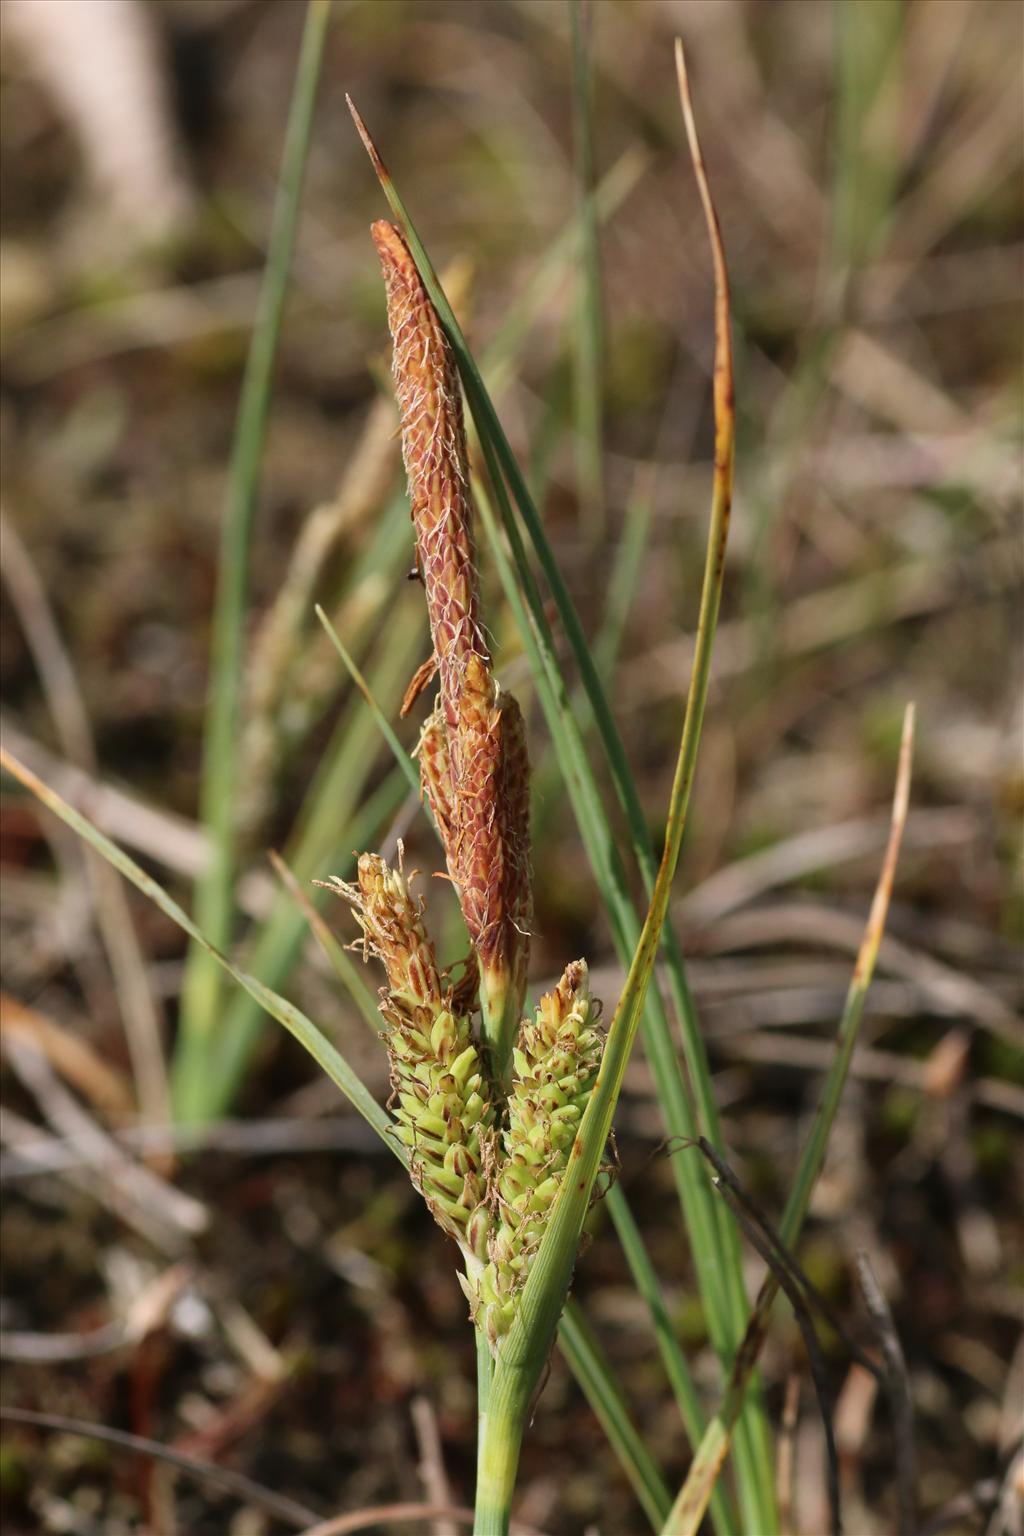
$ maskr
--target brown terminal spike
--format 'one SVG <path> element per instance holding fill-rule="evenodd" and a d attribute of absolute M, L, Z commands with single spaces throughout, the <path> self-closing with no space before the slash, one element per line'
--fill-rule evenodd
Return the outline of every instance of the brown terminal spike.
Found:
<path fill-rule="evenodd" d="M 371 229 L 384 271 L 395 380 L 419 567 L 423 578 L 440 687 L 439 705 L 423 730 L 419 750 L 422 784 L 443 842 L 446 860 L 479 962 L 481 1004 L 496 1071 L 502 1073 L 522 1010 L 528 957 L 531 906 L 528 839 L 528 766 L 522 718 L 514 699 L 501 692 L 493 676 L 480 617 L 462 399 L 454 354 L 403 237 L 394 226 L 381 220 Z M 402 709 L 410 705 L 429 675 L 429 663 L 417 673 Z"/>
<path fill-rule="evenodd" d="M 450 730 L 455 728 L 461 679 L 468 656 L 474 654 L 489 663 L 479 612 L 465 433 L 459 380 L 452 350 L 402 235 L 390 222 L 376 221 L 371 231 L 382 265 L 386 289 L 388 322 L 393 341 L 393 371 L 400 414 L 403 458 L 407 472 L 419 567 L 423 577 L 446 724 Z"/>

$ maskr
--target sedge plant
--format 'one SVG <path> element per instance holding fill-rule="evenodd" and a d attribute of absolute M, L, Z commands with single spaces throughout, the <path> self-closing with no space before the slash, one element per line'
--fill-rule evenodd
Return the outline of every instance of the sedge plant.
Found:
<path fill-rule="evenodd" d="M 383 271 L 417 562 L 430 622 L 431 654 L 407 692 L 403 713 L 437 677 L 437 693 L 411 763 L 342 644 L 339 648 L 398 760 L 397 784 L 419 783 L 464 920 L 471 949 L 458 975 L 443 971 L 400 846 L 395 863 L 365 851 L 350 874 L 323 881 L 354 910 L 365 958 L 382 966 L 379 1016 L 393 1087 L 388 1108 L 378 1105 L 333 1043 L 299 1009 L 225 953 L 225 927 L 214 922 L 216 942 L 121 850 L 6 752 L 3 765 L 170 916 L 191 938 L 197 978 L 224 972 L 242 987 L 246 1008 L 265 1011 L 291 1031 L 397 1156 L 461 1258 L 460 1280 L 477 1340 L 479 1427 L 476 1536 L 507 1533 L 522 1440 L 556 1334 L 656 1530 L 692 1536 L 707 1508 L 721 1536 L 739 1529 L 718 1479 L 728 1450 L 734 1450 L 743 1529 L 767 1536 L 775 1522 L 768 1449 L 753 1370 L 776 1288 L 769 1280 L 749 1315 L 731 1220 L 694 1157 L 674 1159 L 711 1332 L 726 1369 L 724 1401 L 708 1425 L 666 1311 L 656 1276 L 620 1189 L 607 1190 L 612 1218 L 652 1325 L 696 1459 L 674 1505 L 591 1331 L 567 1298 L 587 1215 L 601 1187 L 614 1112 L 630 1052 L 642 1027 L 671 1133 L 689 1139 L 700 1127 L 717 1140 L 713 1096 L 678 951 L 664 926 L 692 788 L 723 580 L 731 501 L 734 417 L 728 286 L 721 238 L 701 158 L 679 49 L 680 98 L 712 247 L 716 291 L 715 468 L 707 554 L 691 676 L 660 861 L 639 825 L 639 803 L 595 668 L 534 507 L 477 369 L 393 183 L 356 115 L 396 219 L 371 230 Z M 531 1013 L 526 1006 L 532 912 L 529 757 L 523 713 L 496 676 L 482 613 L 475 515 L 478 511 L 519 629 L 584 841 L 628 972 L 606 1031 L 583 958 L 574 958 Z M 588 704 L 625 809 L 650 902 L 642 923 L 631 902 L 522 538 L 526 527 L 579 661 Z M 891 844 L 841 1029 L 837 1055 L 782 1227 L 784 1240 L 795 1242 L 822 1159 L 880 939 L 906 802 L 910 733 L 908 722 Z M 662 944 L 695 1094 L 688 1094 L 652 974 Z M 488 482 L 473 491 L 463 401 L 464 388 Z M 319 814 L 305 826 L 297 862 L 303 878 L 326 830 Z M 211 1057 L 237 1082 L 245 1049 L 224 1043 Z M 367 1015 L 370 1001 L 345 958 L 334 955 L 337 969 Z M 295 940 L 288 923 L 273 942 L 284 953 Z M 217 867 L 221 907 L 229 891 L 223 860 Z M 337 947 L 318 916 L 313 927 L 329 950 Z M 323 45 L 316 0 L 311 49 Z"/>
<path fill-rule="evenodd" d="M 454 351 L 404 231 L 381 220 L 372 230 L 386 281 L 394 369 L 417 550 L 431 626 L 433 656 L 414 682 L 414 692 L 436 670 L 439 696 L 417 749 L 424 793 L 439 833 L 473 947 L 464 978 L 443 987 L 432 946 L 402 873 L 368 854 L 360 858 L 358 883 L 338 883 L 388 976 L 382 1004 L 400 1137 L 410 1152 L 410 1168 L 437 1220 L 459 1243 L 472 1319 L 495 1364 L 480 1363 L 481 1429 L 476 1528 L 482 1533 L 507 1530 L 520 1444 L 530 1403 L 552 1344 L 658 949 L 685 821 L 708 685 L 711 649 L 720 599 L 731 496 L 734 417 L 726 277 L 717 220 L 706 197 L 718 288 L 715 385 L 716 453 L 712 523 L 694 669 L 669 813 L 668 833 L 650 904 L 606 1046 L 596 1028 L 585 960 L 573 961 L 532 1022 L 521 1022 L 529 941 L 528 770 L 520 710 L 494 679 L 480 614 L 465 433 Z M 502 496 L 502 468 L 483 442 L 493 488 Z M 385 187 L 390 181 L 360 122 Z M 478 1036 L 470 1020 L 479 1009 Z"/>

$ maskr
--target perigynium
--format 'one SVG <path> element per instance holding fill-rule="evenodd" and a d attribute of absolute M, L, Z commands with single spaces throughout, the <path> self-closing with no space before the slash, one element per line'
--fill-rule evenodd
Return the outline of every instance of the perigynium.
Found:
<path fill-rule="evenodd" d="M 466 980 L 456 988 L 447 982 L 404 874 L 370 853 L 359 857 L 357 883 L 331 882 L 353 907 L 364 934 L 364 951 L 383 961 L 387 979 L 379 1005 L 390 1063 L 397 1134 L 409 1151 L 412 1176 L 439 1224 L 459 1243 L 466 1267 L 461 1279 L 474 1321 L 496 1355 L 511 1324 L 600 1064 L 602 1044 L 585 961 L 575 961 L 541 1002 L 533 1021 L 522 1020 L 533 913 L 529 847 L 529 765 L 523 712 L 495 678 L 482 624 L 461 394 L 452 349 L 401 233 L 380 221 L 371 229 L 385 277 L 394 372 L 419 571 L 423 579 L 433 647 L 432 662 L 421 668 L 406 698 L 411 704 L 436 670 L 439 696 L 421 731 L 418 752 L 422 790 L 435 822 L 472 946 Z"/>

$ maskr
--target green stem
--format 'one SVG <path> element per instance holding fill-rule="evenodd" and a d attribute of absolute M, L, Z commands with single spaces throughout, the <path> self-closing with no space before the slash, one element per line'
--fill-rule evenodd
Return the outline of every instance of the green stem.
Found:
<path fill-rule="evenodd" d="M 478 1452 L 478 1471 L 473 1530 L 475 1536 L 508 1536 L 511 1506 L 517 1474 L 525 1417 L 518 1404 L 513 1405 L 509 1400 L 499 1401 L 490 1394 L 487 1412 L 481 1416 L 480 1442 Z"/>
<path fill-rule="evenodd" d="M 485 1334 L 478 1328 L 475 1332 L 476 1348 L 478 1432 L 477 1447 L 478 1466 L 477 1470 L 479 1479 L 483 1451 L 494 1362 Z"/>

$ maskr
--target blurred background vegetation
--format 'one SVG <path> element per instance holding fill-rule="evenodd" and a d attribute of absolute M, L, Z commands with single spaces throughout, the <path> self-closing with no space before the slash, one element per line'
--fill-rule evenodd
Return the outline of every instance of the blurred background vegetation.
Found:
<path fill-rule="evenodd" d="M 384 208 L 344 104 L 351 91 L 395 174 L 481 358 L 601 661 L 656 837 L 667 796 L 696 610 L 711 470 L 712 278 L 679 119 L 670 42 L 682 32 L 730 265 L 737 351 L 738 493 L 713 691 L 675 909 L 736 1169 L 770 1214 L 780 1210 L 838 1017 L 884 839 L 903 704 L 919 706 L 914 794 L 887 943 L 801 1257 L 855 1329 L 854 1251 L 868 1248 L 891 1302 L 915 1387 L 923 1509 L 932 1513 L 971 1488 L 990 1511 L 1020 1432 L 1021 1140 L 1021 554 L 1022 8 L 1012 0 L 598 0 L 585 9 L 593 176 L 602 185 L 599 327 L 577 324 L 589 269 L 564 244 L 579 205 L 569 9 L 559 0 L 334 0 L 251 541 L 241 773 L 238 950 L 337 1037 L 383 1097 L 384 1053 L 311 947 L 265 856 L 280 847 L 303 882 L 340 871 L 352 848 L 406 841 L 413 866 L 437 868 L 429 832 L 311 614 L 325 605 L 391 718 L 428 641 L 387 391 L 383 292 L 367 226 Z M 473 1351 L 448 1251 L 405 1182 L 276 1027 L 258 1034 L 233 1112 L 196 1156 L 167 1125 L 165 1065 L 173 1046 L 184 956 L 177 932 L 133 893 L 127 897 L 8 785 L 3 792 L 4 1400 L 154 1436 L 325 1510 L 421 1496 L 435 1427 L 457 1500 L 470 1491 Z M 304 10 L 297 0 L 4 0 L 0 90 L 4 740 L 150 866 L 185 903 L 206 851 L 197 813 L 211 617 L 234 418 L 266 247 Z M 270 1513 L 94 1443 L 4 1426 L 0 1490 L 12 1532 L 275 1531 Z M 528 708 L 536 776 L 534 989 L 584 953 L 609 1007 L 621 979 L 500 592 L 484 559 L 499 672 Z M 552 1533 L 639 1533 L 644 1522 L 564 1364 L 556 1358 L 523 1459 L 521 1517 Z M 703 1388 L 717 1390 L 646 1064 L 636 1055 L 619 1118 L 621 1169 Z M 640 1304 L 599 1214 L 577 1291 L 673 1484 L 688 1458 Z M 848 1530 L 864 1536 L 892 1528 L 891 1443 L 868 1376 L 832 1355 Z M 821 1438 L 796 1328 L 780 1316 L 764 1359 L 770 1408 L 796 1405 L 794 1529 L 824 1529 Z M 448 924 L 448 960 L 460 951 L 444 890 L 423 879 Z M 114 1176 L 94 1135 L 119 1137 Z M 986 1528 L 972 1509 L 954 1530 Z"/>

